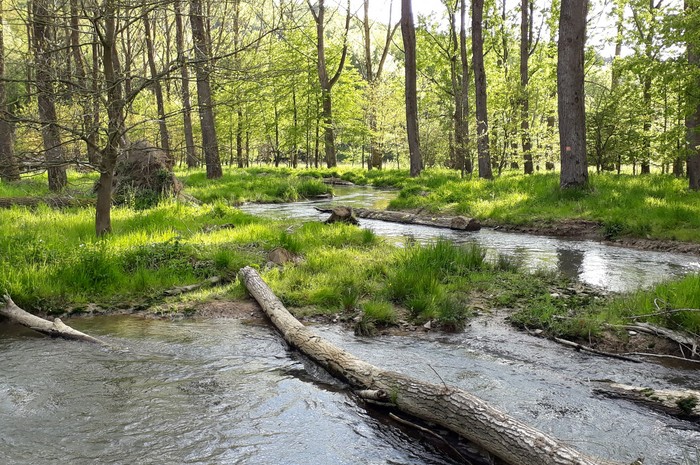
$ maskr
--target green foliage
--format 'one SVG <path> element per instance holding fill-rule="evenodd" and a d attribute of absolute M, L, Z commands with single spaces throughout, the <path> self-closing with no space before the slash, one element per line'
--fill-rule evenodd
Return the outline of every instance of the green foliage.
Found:
<path fill-rule="evenodd" d="M 451 179 L 440 172 L 426 170 L 418 178 L 407 180 L 398 197 L 389 204 L 391 209 L 406 209 L 419 208 L 433 212 L 452 212 L 485 220 L 490 219 L 500 223 L 523 224 L 578 219 L 601 223 L 603 234 L 611 238 L 625 235 L 691 241 L 700 241 L 700 193 L 688 191 L 685 180 L 663 175 L 643 176 L 602 174 L 590 176 L 590 189 L 559 189 L 557 173 L 526 175 L 508 173 L 492 181 Z M 645 212 L 634 216 L 629 212 Z"/>
<path fill-rule="evenodd" d="M 684 329 L 693 333 L 700 333 L 700 312 L 691 310 L 700 308 L 700 275 L 693 274 L 679 280 L 659 284 L 650 289 L 640 291 L 614 298 L 603 310 L 606 320 L 615 323 L 629 322 L 632 317 L 639 318 L 644 315 L 655 314 L 642 319 L 672 329 Z M 680 309 L 689 309 L 686 311 L 674 311 Z"/>
<path fill-rule="evenodd" d="M 695 408 L 699 402 L 696 396 L 691 395 L 677 400 L 676 404 L 680 410 L 687 414 L 692 414 Z"/>

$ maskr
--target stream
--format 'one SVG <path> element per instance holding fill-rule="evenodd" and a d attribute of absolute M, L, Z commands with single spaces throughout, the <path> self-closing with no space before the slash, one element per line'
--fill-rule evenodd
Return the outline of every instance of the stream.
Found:
<path fill-rule="evenodd" d="M 0 464 L 272 464 L 297 465 L 314 464 L 454 464 L 461 463 L 431 442 L 359 405 L 338 382 L 290 350 L 270 325 L 235 319 L 189 319 L 169 321 L 127 316 L 102 316 L 69 321 L 75 328 L 105 339 L 120 350 L 97 349 L 92 345 L 40 337 L 22 328 L 0 324 Z M 695 465 L 700 462 L 700 430 L 694 426 L 625 401 L 601 398 L 592 393 L 596 380 L 609 380 L 661 389 L 700 387 L 700 370 L 645 362 L 636 364 L 590 356 L 512 330 L 500 319 L 479 317 L 458 334 L 426 333 L 416 337 L 384 336 L 377 338 L 360 338 L 338 326 L 316 325 L 315 332 L 370 363 L 429 381 L 461 386 L 522 420 L 590 454 L 627 463 L 644 456 L 646 465 Z M 427 241 L 440 236 L 461 242 L 476 241 L 492 251 L 517 255 L 532 267 L 556 268 L 587 283 L 613 291 L 633 289 L 700 268 L 696 257 L 608 247 L 594 242 L 565 240 L 484 230 L 470 233 L 361 220 L 362 225 L 398 241 L 409 233 L 412 240 Z M 328 206 L 329 200 L 270 206 L 248 205 L 243 209 L 255 213 L 314 220 L 320 217 L 313 206 Z M 394 194 L 354 188 L 341 190 L 333 203 L 369 206 Z"/>

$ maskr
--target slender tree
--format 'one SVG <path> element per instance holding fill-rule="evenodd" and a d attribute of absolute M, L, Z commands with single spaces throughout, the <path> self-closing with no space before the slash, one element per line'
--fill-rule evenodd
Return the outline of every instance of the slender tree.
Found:
<path fill-rule="evenodd" d="M 533 174 L 533 162 L 532 158 L 529 122 L 530 117 L 529 112 L 529 97 L 528 93 L 529 75 L 529 61 L 531 42 L 531 18 L 529 14 L 532 4 L 531 0 L 521 0 L 521 31 L 520 54 L 521 116 L 521 141 L 524 158 L 524 174 Z"/>
<path fill-rule="evenodd" d="M 189 85 L 190 86 L 189 70 L 184 45 L 184 31 L 182 15 L 182 6 L 180 0 L 173 0 L 173 4 L 175 20 L 177 57 L 178 63 L 180 67 L 181 77 L 181 90 L 183 125 L 185 139 L 186 157 L 186 162 L 189 169 L 198 166 L 199 162 L 196 156 L 192 122 L 191 117 L 192 110 L 191 106 Z"/>
<path fill-rule="evenodd" d="M 59 127 L 57 122 L 55 82 L 55 51 L 52 45 L 54 40 L 55 28 L 54 22 L 56 15 L 48 9 L 51 4 L 48 0 L 33 0 L 32 5 L 32 15 L 37 95 L 39 117 L 42 127 L 41 131 L 44 152 L 48 170 L 49 190 L 54 191 L 60 191 L 67 185 L 67 178 L 64 154 Z"/>
<path fill-rule="evenodd" d="M 12 123 L 10 119 L 11 116 L 8 110 L 6 89 L 5 84 L 5 71 L 3 9 L 2 0 L 0 0 L 0 179 L 7 181 L 15 181 L 20 179 L 18 164 L 13 149 L 14 131 Z"/>
<path fill-rule="evenodd" d="M 116 163 L 124 134 L 124 115 L 125 101 L 123 91 L 123 82 L 118 73 L 117 55 L 116 0 L 105 0 L 97 17 L 101 18 L 102 24 L 95 22 L 102 51 L 103 74 L 106 91 L 107 114 L 108 118 L 106 137 L 106 144 L 102 151 L 102 158 L 100 166 L 100 176 L 96 188 L 97 193 L 96 210 L 96 234 L 100 237 L 112 231 L 111 216 L 112 188 Z"/>
<path fill-rule="evenodd" d="M 174 165 L 172 154 L 170 148 L 170 138 L 166 122 L 165 103 L 161 83 L 158 77 L 158 73 L 155 55 L 154 41 L 152 32 L 151 21 L 148 10 L 144 10 L 142 16 L 142 20 L 144 27 L 144 32 L 146 47 L 148 65 L 152 81 L 152 88 L 156 98 L 161 149 L 166 152 L 170 165 Z"/>
<path fill-rule="evenodd" d="M 209 29 L 205 27 L 204 15 L 201 0 L 190 0 L 190 20 L 195 52 L 195 60 L 194 64 L 196 73 L 198 105 L 199 109 L 204 157 L 206 166 L 207 178 L 212 179 L 221 177 L 223 173 L 220 161 L 213 106 L 210 80 L 211 68 L 211 54 Z"/>
<path fill-rule="evenodd" d="M 369 0 L 363 0 L 364 16 L 363 20 L 364 58 L 365 62 L 364 71 L 364 77 L 368 84 L 371 92 L 374 91 L 381 80 L 384 66 L 393 37 L 399 25 L 399 22 L 392 26 L 392 18 L 393 0 L 390 5 L 389 19 L 386 28 L 386 34 L 384 43 L 381 52 L 381 56 L 375 71 L 372 57 L 371 36 L 370 37 L 371 28 L 369 16 Z M 382 152 L 377 141 L 377 102 L 371 101 L 368 110 L 368 120 L 370 132 L 370 154 L 367 165 L 368 169 L 376 168 L 381 170 L 382 166 Z"/>
<path fill-rule="evenodd" d="M 558 90 L 558 108 L 561 164 L 560 184 L 561 188 L 571 188 L 587 186 L 588 181 L 588 170 L 586 154 L 586 142 L 584 84 L 584 55 L 587 6 L 587 0 L 562 0 L 559 27 L 557 78 Z"/>
<path fill-rule="evenodd" d="M 322 95 L 322 116 L 324 127 L 324 137 L 326 160 L 327 167 L 333 167 L 337 165 L 333 116 L 332 105 L 332 89 L 337 82 L 344 68 L 347 56 L 348 44 L 348 35 L 351 17 L 350 6 L 350 1 L 347 2 L 347 11 L 343 44 L 340 60 L 335 73 L 329 78 L 326 62 L 325 49 L 325 17 L 326 9 L 324 0 L 319 0 L 318 4 L 316 8 L 307 0 L 308 5 L 316 24 L 317 42 L 317 66 Z"/>
<path fill-rule="evenodd" d="M 415 28 L 413 19 L 412 4 L 411 0 L 402 0 L 401 21 L 401 26 L 405 56 L 405 92 L 406 114 L 406 122 L 410 159 L 410 174 L 413 178 L 421 174 L 422 168 L 422 161 L 419 136 L 417 94 L 416 43 Z"/>
<path fill-rule="evenodd" d="M 687 96 L 693 107 L 693 111 L 686 119 L 686 138 L 688 146 L 687 169 L 690 189 L 696 191 L 700 190 L 700 97 L 698 94 L 698 89 L 700 85 L 700 55 L 699 46 L 696 41 L 698 36 L 697 34 L 688 34 L 687 53 L 688 63 L 695 72 L 695 79 L 691 80 L 687 92 Z M 691 18 L 697 15 L 697 2 L 693 0 L 685 0 L 684 5 L 686 14 Z"/>
<path fill-rule="evenodd" d="M 472 38 L 473 68 L 475 76 L 475 98 L 477 125 L 477 143 L 478 155 L 479 177 L 486 179 L 493 179 L 490 156 L 488 126 L 487 93 L 486 75 L 484 63 L 483 40 L 483 18 L 484 0 L 473 0 L 472 5 Z"/>

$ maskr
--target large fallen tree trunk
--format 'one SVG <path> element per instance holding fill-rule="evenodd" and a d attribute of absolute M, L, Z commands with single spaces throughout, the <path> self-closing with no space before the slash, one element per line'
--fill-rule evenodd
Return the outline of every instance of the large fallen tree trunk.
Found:
<path fill-rule="evenodd" d="M 361 218 L 408 224 L 413 224 L 467 231 L 477 231 L 481 229 L 481 225 L 479 221 L 473 218 L 469 218 L 462 216 L 438 216 L 415 213 L 381 210 L 376 210 L 361 208 L 357 208 L 353 210 L 357 217 Z"/>
<path fill-rule="evenodd" d="M 107 346 L 105 342 L 74 329 L 64 324 L 59 318 L 55 318 L 53 322 L 38 317 L 29 313 L 17 306 L 8 295 L 3 296 L 5 305 L 0 307 L 0 315 L 8 318 L 16 323 L 36 331 L 50 336 L 89 342 Z"/>
<path fill-rule="evenodd" d="M 240 278 L 250 293 L 257 301 L 288 343 L 322 366 L 332 374 L 346 381 L 355 388 L 361 390 L 358 394 L 375 400 L 381 399 L 405 413 L 441 426 L 458 434 L 512 465 L 611 465 L 619 463 L 588 456 L 561 442 L 513 418 L 476 397 L 458 388 L 424 382 L 395 372 L 384 370 L 357 358 L 323 339 L 304 326 L 290 314 L 254 269 L 247 267 L 240 270 Z"/>

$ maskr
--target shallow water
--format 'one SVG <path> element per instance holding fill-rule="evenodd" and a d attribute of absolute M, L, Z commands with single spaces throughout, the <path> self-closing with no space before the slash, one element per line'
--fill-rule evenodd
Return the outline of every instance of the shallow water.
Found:
<path fill-rule="evenodd" d="M 290 350 L 269 326 L 230 319 L 167 321 L 124 316 L 107 316 L 72 320 L 72 326 L 110 341 L 118 350 L 97 349 L 93 345 L 35 337 L 30 331 L 0 323 L 0 465 L 91 464 L 452 464 L 459 463 L 440 449 L 357 404 L 334 379 Z M 700 464 L 700 432 L 691 425 L 624 401 L 601 398 L 592 393 L 598 379 L 657 388 L 699 388 L 700 370 L 647 363 L 636 364 L 590 356 L 510 330 L 500 319 L 475 319 L 464 332 L 450 335 L 429 334 L 418 337 L 359 338 L 337 326 L 315 326 L 315 331 L 355 355 L 377 365 L 429 381 L 460 386 L 526 422 L 590 454 L 629 463 L 643 456 L 647 465 Z M 584 281 L 614 291 L 632 289 L 698 269 L 697 259 L 681 255 L 634 251 L 597 244 L 483 230 L 471 233 L 362 220 L 362 225 L 398 240 L 410 234 L 414 240 L 427 241 L 441 236 L 460 242 L 476 241 L 493 251 L 517 255 L 533 267 L 555 268 Z M 306 219 L 323 219 L 312 207 L 329 205 L 328 201 L 269 206 L 247 205 L 244 209 L 256 213 Z M 333 203 L 365 206 L 394 195 L 365 189 L 343 189 Z"/>
<path fill-rule="evenodd" d="M 491 259 L 498 253 L 515 257 L 530 269 L 558 270 L 565 275 L 612 292 L 622 292 L 647 287 L 670 278 L 700 271 L 700 258 L 684 254 L 644 251 L 606 245 L 595 241 L 560 238 L 496 231 L 488 227 L 476 232 L 455 231 L 441 228 L 393 223 L 375 220 L 360 219 L 360 224 L 382 236 L 405 240 L 424 242 L 442 238 L 459 243 L 477 243 L 486 248 Z M 325 220 L 329 214 L 319 213 L 314 207 L 327 208 L 332 205 L 350 205 L 356 207 L 372 207 L 377 204 L 385 204 L 396 195 L 396 191 L 379 191 L 371 188 L 347 187 L 335 187 L 336 197 L 332 200 L 319 200 L 282 204 L 248 204 L 240 207 L 247 212 L 277 218 L 290 218 L 302 220 Z"/>
<path fill-rule="evenodd" d="M 26 331 L 0 325 L 0 455 L 2 464 L 177 464 L 453 464 L 459 462 L 363 409 L 327 375 L 292 352 L 271 328 L 230 319 L 167 321 L 118 316 L 72 320 L 78 329 L 103 337 L 122 350 L 103 350 L 87 344 L 33 337 Z M 433 382 L 457 385 L 481 397 L 518 418 L 590 454 L 629 462 L 643 455 L 647 464 L 684 464 L 684 456 L 694 457 L 700 434 L 688 425 L 626 402 L 600 398 L 593 394 L 594 380 L 605 379 L 659 388 L 700 386 L 700 371 L 668 368 L 654 364 L 634 364 L 591 357 L 514 332 L 498 322 L 475 321 L 463 334 L 408 337 L 358 338 L 336 326 L 315 326 L 315 332 L 371 363 Z"/>

